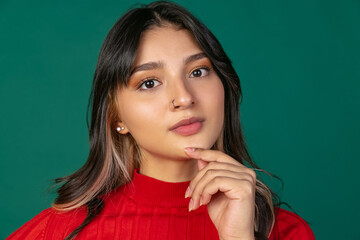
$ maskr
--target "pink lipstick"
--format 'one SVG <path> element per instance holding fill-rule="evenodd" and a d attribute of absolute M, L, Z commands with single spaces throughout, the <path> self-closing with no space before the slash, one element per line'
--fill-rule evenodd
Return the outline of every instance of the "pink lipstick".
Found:
<path fill-rule="evenodd" d="M 195 117 L 191 117 L 193 118 L 184 119 L 180 121 L 171 127 L 170 130 L 178 134 L 185 136 L 191 135 L 195 134 L 201 130 L 203 124 L 201 123 L 205 120 L 203 118 Z"/>

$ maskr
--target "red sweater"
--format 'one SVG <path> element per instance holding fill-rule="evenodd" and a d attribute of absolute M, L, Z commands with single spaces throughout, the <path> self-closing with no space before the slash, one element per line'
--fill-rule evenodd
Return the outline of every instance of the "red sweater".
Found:
<path fill-rule="evenodd" d="M 105 206 L 99 215 L 87 226 L 81 231 L 75 239 L 80 240 L 89 239 L 93 240 L 108 239 L 114 240 L 127 239 L 167 240 L 190 239 L 199 240 L 204 239 L 208 240 L 219 239 L 218 233 L 209 216 L 205 205 L 194 211 L 188 212 L 189 198 L 185 199 L 184 194 L 190 182 L 183 182 L 173 183 L 165 182 L 140 174 L 136 168 L 132 182 L 117 188 L 104 198 Z M 60 212 L 50 208 L 44 210 L 9 236 L 6 240 L 62 240 L 73 230 L 82 223 L 86 215 L 86 207 L 66 212 Z M 297 240 L 315 240 L 314 236 L 310 228 L 305 221 L 295 214 L 280 208 L 276 218 L 276 223 L 269 240 L 286 239 Z"/>

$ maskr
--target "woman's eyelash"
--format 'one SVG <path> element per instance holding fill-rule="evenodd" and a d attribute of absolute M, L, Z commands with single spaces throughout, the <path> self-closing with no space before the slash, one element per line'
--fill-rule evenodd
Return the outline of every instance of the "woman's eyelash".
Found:
<path fill-rule="evenodd" d="M 202 66 L 198 66 L 192 69 L 191 72 L 193 72 L 195 70 L 202 69 L 211 70 L 211 68 L 205 65 L 200 65 Z"/>
<path fill-rule="evenodd" d="M 144 83 L 148 80 L 150 79 L 145 79 L 141 80 L 136 86 L 136 89 L 139 89 L 143 84 Z"/>
<path fill-rule="evenodd" d="M 207 71 L 208 71 L 208 74 L 211 70 L 211 67 L 205 66 L 207 65 L 203 65 L 201 66 L 197 66 L 197 67 L 192 69 L 190 72 L 190 77 L 192 75 L 194 71 L 204 69 Z M 203 77 L 202 75 L 201 77 Z"/>
<path fill-rule="evenodd" d="M 148 77 L 142 80 L 136 85 L 136 89 L 138 90 L 142 90 L 140 88 L 148 81 L 159 81 L 154 77 Z"/>

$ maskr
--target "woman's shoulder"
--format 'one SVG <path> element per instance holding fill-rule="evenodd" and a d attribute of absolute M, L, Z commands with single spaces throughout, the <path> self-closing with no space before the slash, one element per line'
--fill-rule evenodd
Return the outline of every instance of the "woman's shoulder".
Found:
<path fill-rule="evenodd" d="M 71 232 L 83 222 L 86 217 L 87 213 L 87 206 L 83 206 L 69 211 L 60 211 L 55 209 L 51 207 L 43 210 L 19 228 L 9 236 L 6 240 L 20 240 L 26 239 L 45 240 L 49 239 L 54 240 L 62 240 Z M 118 206 L 120 201 L 123 197 L 124 186 L 119 186 L 119 187 L 110 192 L 103 198 L 106 203 L 101 215 L 111 215 Z"/>
<path fill-rule="evenodd" d="M 307 222 L 298 215 L 294 213 L 287 210 L 281 208 L 277 208 L 276 213 L 276 219 L 274 227 L 270 236 L 270 240 L 284 240 L 288 239 L 297 240 L 316 240 L 313 233 Z"/>
<path fill-rule="evenodd" d="M 78 209 L 65 212 L 58 211 L 51 207 L 42 211 L 11 234 L 6 240 L 15 240 L 32 239 L 36 240 L 51 239 L 63 239 L 67 234 L 73 230 L 83 221 L 86 216 L 86 210 L 83 208 L 78 208 Z M 48 236 L 52 236 L 52 238 L 48 238 Z"/>
<path fill-rule="evenodd" d="M 41 235 L 43 235 L 43 232 L 46 228 L 46 226 L 52 214 L 52 213 L 51 209 L 45 209 L 37 215 L 23 225 L 9 236 L 6 240 L 10 240 L 25 239 L 29 236 L 32 236 L 33 239 L 42 239 Z"/>

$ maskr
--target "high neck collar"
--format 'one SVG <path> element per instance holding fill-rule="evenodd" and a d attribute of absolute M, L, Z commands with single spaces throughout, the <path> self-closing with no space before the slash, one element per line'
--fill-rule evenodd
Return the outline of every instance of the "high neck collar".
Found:
<path fill-rule="evenodd" d="M 131 198 L 137 202 L 147 205 L 163 207 L 187 207 L 189 203 L 189 198 L 185 199 L 185 191 L 189 185 L 190 181 L 182 182 L 167 182 L 156 179 L 139 173 L 139 168 L 135 168 L 134 173 L 133 180 L 129 183 L 125 185 L 124 192 L 127 196 Z"/>

